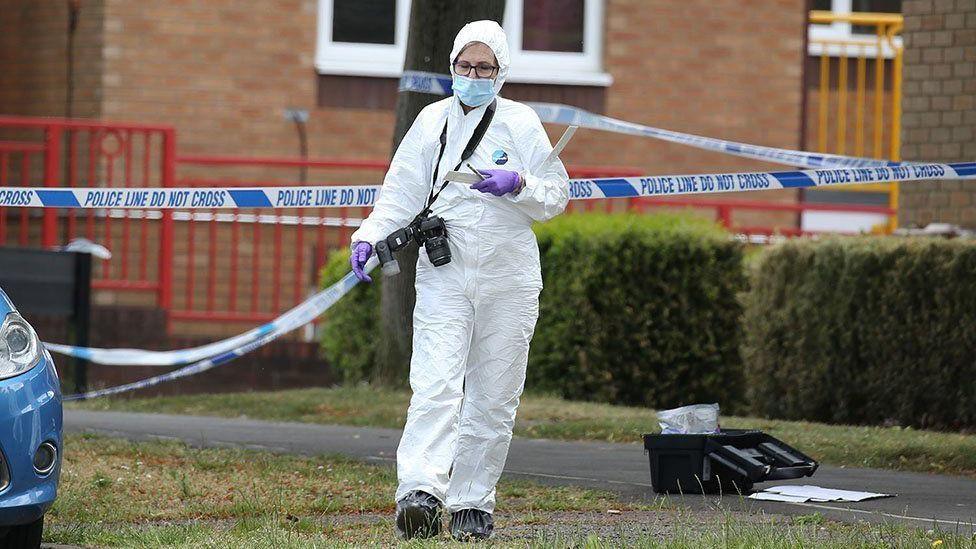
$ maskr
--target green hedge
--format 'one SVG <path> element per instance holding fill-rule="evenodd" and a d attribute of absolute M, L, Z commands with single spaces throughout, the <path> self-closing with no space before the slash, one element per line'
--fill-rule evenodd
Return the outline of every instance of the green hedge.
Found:
<path fill-rule="evenodd" d="M 565 215 L 537 228 L 543 267 L 544 287 L 539 321 L 531 349 L 527 386 L 574 399 L 660 407 L 717 401 L 729 409 L 741 395 L 741 369 L 737 323 L 741 310 L 736 298 L 744 283 L 741 247 L 713 223 L 684 215 L 594 215 Z"/>
<path fill-rule="evenodd" d="M 751 274 L 752 288 L 745 300 L 743 355 L 753 411 L 771 417 L 845 423 L 891 423 L 933 428 L 976 427 L 976 244 L 958 241 L 881 238 L 849 238 L 820 241 L 793 241 L 770 249 L 758 258 Z"/>
<path fill-rule="evenodd" d="M 743 289 L 742 249 L 712 223 L 688 216 L 573 214 L 537 226 L 545 286 L 541 298 L 541 313 L 530 354 L 527 387 L 577 399 L 665 407 L 697 402 L 719 401 L 728 409 L 742 396 L 742 384 L 737 321 L 742 311 L 735 295 Z M 378 287 L 360 287 L 329 311 L 322 340 L 325 354 L 347 381 L 368 380 L 374 355 L 371 347 L 378 320 Z M 348 253 L 336 254 L 323 273 L 323 283 L 331 283 L 348 270 Z"/>
<path fill-rule="evenodd" d="M 375 345 L 379 328 L 380 285 L 383 277 L 378 268 L 371 273 L 373 284 L 359 284 L 327 311 L 324 317 L 324 326 L 321 337 L 321 350 L 336 372 L 343 380 L 350 383 L 370 380 L 375 357 Z M 350 271 L 350 249 L 343 249 L 333 252 L 321 274 L 321 286 L 326 287 L 335 283 Z"/>

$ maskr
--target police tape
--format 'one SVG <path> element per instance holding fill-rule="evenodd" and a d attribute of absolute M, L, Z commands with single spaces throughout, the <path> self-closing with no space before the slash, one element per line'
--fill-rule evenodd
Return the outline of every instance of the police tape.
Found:
<path fill-rule="evenodd" d="M 628 198 L 816 187 L 828 187 L 838 185 L 953 179 L 976 179 L 976 162 L 947 164 L 917 164 L 887 167 L 768 172 L 658 176 L 618 178 L 578 179 L 569 181 L 570 199 L 577 200 Z M 48 343 L 48 348 L 55 352 L 88 360 L 95 363 L 110 365 L 181 365 L 224 352 L 259 339 L 270 333 L 288 331 L 310 322 L 330 306 L 328 290 L 323 290 L 271 322 L 234 337 L 199 347 L 172 351 L 152 351 L 136 349 L 104 349 L 77 347 Z"/>
<path fill-rule="evenodd" d="M 844 168 L 765 172 L 656 176 L 570 180 L 570 198 L 576 200 L 615 198 L 627 198 L 756 191 L 780 189 L 818 188 L 877 183 L 972 179 L 976 178 L 976 162 L 946 164 L 936 163 L 864 168 Z"/>
<path fill-rule="evenodd" d="M 366 186 L 310 186 L 231 188 L 82 188 L 61 189 L 48 187 L 0 187 L 0 207 L 48 207 L 72 209 L 105 209 L 120 210 L 143 209 L 229 209 L 252 208 L 299 208 L 310 207 L 333 208 L 368 207 L 374 204 L 380 185 Z"/>
<path fill-rule="evenodd" d="M 937 180 L 973 179 L 975 162 L 947 163 L 920 163 L 862 168 L 834 168 L 765 172 L 745 172 L 579 179 L 569 180 L 569 193 L 572 200 L 649 197 L 798 188 L 829 187 L 840 185 Z M 302 187 L 235 189 L 213 189 L 209 191 L 234 200 L 234 193 L 247 192 L 263 197 L 262 201 L 224 202 L 222 206 L 185 204 L 182 209 L 245 208 L 295 208 L 312 207 L 323 208 L 348 206 L 316 200 L 321 196 L 331 196 L 337 192 L 365 197 L 354 204 L 358 207 L 373 207 L 377 194 L 378 186 L 347 186 L 343 187 Z M 145 209 L 144 205 L 125 206 L 129 193 L 145 191 L 138 189 L 112 189 L 86 188 L 52 192 L 44 188 L 16 188 L 0 187 L 0 206 L 99 208 L 93 205 L 65 206 L 61 200 L 48 201 L 43 193 L 56 192 L 84 194 L 90 198 L 85 203 L 99 204 L 105 200 L 104 195 L 114 195 L 115 209 Z M 165 197 L 176 194 L 192 193 L 195 189 L 169 188 L 154 190 Z M 14 191 L 33 195 L 31 199 L 10 200 Z"/>
<path fill-rule="evenodd" d="M 648 137 L 735 156 L 805 168 L 883 167 L 901 164 L 886 160 L 816 153 L 756 145 L 715 138 L 704 137 L 625 121 L 597 114 L 569 105 L 539 102 L 524 102 L 537 113 L 542 122 L 577 126 L 616 133 Z M 450 95 L 452 78 L 448 75 L 418 71 L 404 71 L 400 81 L 399 90 L 440 95 Z"/>
<path fill-rule="evenodd" d="M 312 321 L 323 313 L 332 305 L 333 287 L 329 286 L 287 311 L 272 321 L 233 337 L 196 347 L 169 351 L 157 351 L 123 348 L 113 349 L 82 347 L 52 343 L 45 343 L 46 348 L 52 352 L 85 360 L 97 364 L 119 366 L 178 366 L 187 364 L 233 350 L 274 333 L 286 333 L 305 325 Z"/>
<path fill-rule="evenodd" d="M 88 399 L 112 395 L 153 386 L 165 382 L 201 373 L 227 363 L 254 350 L 263 346 L 300 325 L 287 328 L 283 327 L 267 332 L 252 340 L 234 347 L 216 355 L 170 372 L 126 384 L 73 395 L 66 395 L 63 400 L 67 401 Z M 340 280 L 322 292 L 322 312 L 328 309 L 351 290 L 359 281 L 351 271 Z M 379 262 L 374 256 L 363 269 L 367 272 L 373 270 Z"/>
<path fill-rule="evenodd" d="M 177 366 L 187 364 L 223 353 L 260 339 L 271 333 L 280 332 L 287 332 L 311 322 L 329 307 L 332 293 L 330 287 L 317 293 L 272 321 L 233 337 L 196 347 L 177 350 L 161 351 L 121 348 L 113 349 L 82 347 L 52 343 L 44 343 L 49 351 L 103 365 L 126 366 Z"/>

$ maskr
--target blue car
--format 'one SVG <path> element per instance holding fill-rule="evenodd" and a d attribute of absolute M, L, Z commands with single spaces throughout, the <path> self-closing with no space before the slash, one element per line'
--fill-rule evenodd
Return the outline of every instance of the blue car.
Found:
<path fill-rule="evenodd" d="M 43 517 L 55 500 L 59 480 L 62 449 L 62 405 L 59 381 L 53 360 L 30 325 L 23 319 L 5 293 L 0 288 L 0 548 L 39 547 L 43 528 Z"/>

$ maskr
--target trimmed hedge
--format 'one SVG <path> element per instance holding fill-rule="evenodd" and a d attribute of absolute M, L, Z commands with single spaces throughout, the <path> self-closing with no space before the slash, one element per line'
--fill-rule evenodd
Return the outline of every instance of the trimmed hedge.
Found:
<path fill-rule="evenodd" d="M 347 383 L 371 380 L 372 369 L 376 358 L 375 342 L 378 336 L 380 316 L 380 287 L 383 276 L 378 268 L 371 273 L 373 284 L 358 284 L 325 313 L 321 341 L 321 350 L 337 374 Z M 350 250 L 346 248 L 333 252 L 321 273 L 321 284 L 323 288 L 334 284 L 350 271 Z"/>
<path fill-rule="evenodd" d="M 925 428 L 976 428 L 976 244 L 959 241 L 882 238 L 846 238 L 821 241 L 794 241 L 769 249 L 758 258 L 751 274 L 752 289 L 745 297 L 743 354 L 753 411 L 768 417 L 844 423 L 894 423 Z"/>
<path fill-rule="evenodd" d="M 672 407 L 690 403 L 719 401 L 727 409 L 741 398 L 741 364 L 739 354 L 738 321 L 741 311 L 736 294 L 743 289 L 742 248 L 712 222 L 685 215 L 588 214 L 563 216 L 536 228 L 542 260 L 544 286 L 539 321 L 531 349 L 527 387 L 553 392 L 567 398 L 656 407 Z"/>
<path fill-rule="evenodd" d="M 539 240 L 545 288 L 541 296 L 541 312 L 530 353 L 527 387 L 575 399 L 665 407 L 691 403 L 719 401 L 727 409 L 742 397 L 742 382 L 737 321 L 742 311 L 736 296 L 743 289 L 742 248 L 714 224 L 694 217 L 675 215 L 572 214 L 535 227 Z M 376 284 L 355 289 L 328 313 L 322 341 L 326 356 L 347 381 L 369 380 L 374 353 L 370 344 L 377 333 L 379 292 Z M 323 283 L 332 283 L 348 270 L 348 252 L 336 253 L 323 273 Z"/>

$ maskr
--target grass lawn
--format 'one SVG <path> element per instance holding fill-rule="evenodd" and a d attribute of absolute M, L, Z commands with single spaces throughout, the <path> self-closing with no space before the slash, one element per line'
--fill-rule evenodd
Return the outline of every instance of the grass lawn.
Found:
<path fill-rule="evenodd" d="M 59 497 L 46 522 L 45 542 L 94 547 L 148 547 L 280 548 L 388 546 L 396 544 L 392 518 L 395 475 L 391 467 L 365 464 L 335 457 L 298 457 L 235 449 L 195 449 L 176 442 L 132 442 L 97 436 L 68 436 Z M 716 510 L 699 513 L 658 504 L 648 506 L 616 501 L 611 493 L 575 488 L 547 487 L 524 481 L 503 481 L 499 486 L 499 504 L 496 514 L 497 535 L 491 545 L 503 547 L 804 547 L 976 547 L 973 537 L 887 525 L 875 526 L 833 523 L 816 514 L 789 518 Z M 409 547 L 454 546 L 444 535 L 440 539 L 405 544 Z"/>
<path fill-rule="evenodd" d="M 723 417 L 722 427 L 762 429 L 827 464 L 976 476 L 976 436 L 916 430 L 908 428 L 843 426 L 737 417 Z M 272 392 L 259 392 L 129 399 L 100 399 L 68 406 L 97 410 L 118 410 L 236 417 L 243 416 L 260 419 L 399 428 L 404 425 L 409 393 L 362 386 L 325 389 L 321 388 Z M 615 442 L 638 442 L 641 434 L 658 431 L 654 410 L 568 401 L 547 396 L 525 395 L 519 409 L 515 430 L 516 436 L 570 440 L 597 440 Z"/>

